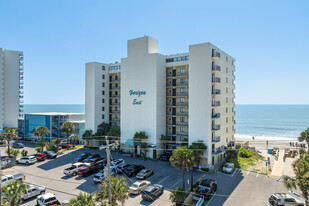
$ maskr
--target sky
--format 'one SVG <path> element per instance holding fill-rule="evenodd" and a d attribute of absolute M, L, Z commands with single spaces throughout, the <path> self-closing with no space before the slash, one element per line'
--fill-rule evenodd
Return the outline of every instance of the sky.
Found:
<path fill-rule="evenodd" d="M 239 0 L 213 1 L 203 0 L 199 1 L 167 0 L 158 0 L 154 1 L 140 0 L 123 1 L 117 0 L 110 1 L 100 0 L 52 0 L 0 0 L 0 48 L 24 51 L 24 104 L 85 104 L 85 63 L 93 61 L 108 63 L 112 63 L 126 57 L 127 40 L 148 35 L 159 40 L 159 53 L 167 55 L 177 53 L 188 52 L 189 45 L 206 42 L 210 42 L 235 58 L 236 72 L 236 104 L 309 104 L 309 77 L 309 1 L 305 0 L 292 1 L 288 0 Z"/>

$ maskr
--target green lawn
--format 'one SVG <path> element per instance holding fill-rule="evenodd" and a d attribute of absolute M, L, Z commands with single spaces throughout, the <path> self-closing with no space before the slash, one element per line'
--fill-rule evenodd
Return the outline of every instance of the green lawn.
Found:
<path fill-rule="evenodd" d="M 253 151 L 249 151 L 247 152 L 251 155 L 250 156 L 249 158 L 243 158 L 239 157 L 235 159 L 232 159 L 231 162 L 234 163 L 235 167 L 242 169 L 248 170 L 250 168 L 256 165 L 257 162 L 261 159 L 262 159 L 262 157 L 258 155 Z"/>

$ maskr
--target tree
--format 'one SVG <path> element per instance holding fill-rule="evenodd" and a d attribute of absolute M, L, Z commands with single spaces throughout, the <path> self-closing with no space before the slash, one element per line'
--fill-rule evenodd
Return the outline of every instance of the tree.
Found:
<path fill-rule="evenodd" d="M 4 133 L 3 131 L 0 135 L 0 139 L 3 140 L 5 140 L 7 142 L 8 146 L 7 145 L 8 155 L 11 156 L 10 147 L 12 141 L 18 139 L 18 135 L 15 129 L 8 128 L 4 130 L 6 131 Z"/>
<path fill-rule="evenodd" d="M 108 123 L 104 122 L 102 122 L 99 126 L 98 124 L 98 128 L 97 131 L 96 136 L 107 136 L 109 134 L 110 128 L 111 127 Z"/>
<path fill-rule="evenodd" d="M 192 142 L 192 143 L 189 147 L 190 151 L 191 149 L 193 153 L 196 158 L 196 164 L 198 164 L 199 165 L 201 161 L 201 155 L 202 157 L 204 153 L 207 149 L 207 147 L 202 140 L 200 140 L 196 142 Z"/>
<path fill-rule="evenodd" d="M 187 162 L 187 163 L 186 167 L 190 170 L 191 180 L 191 191 L 193 191 L 193 172 L 194 166 L 200 162 L 200 157 L 196 156 L 193 151 L 194 150 L 189 150 L 192 151 L 188 153 Z"/>
<path fill-rule="evenodd" d="M 173 166 L 177 168 L 182 170 L 183 188 L 184 190 L 185 188 L 184 171 L 184 170 L 187 166 L 187 160 L 190 156 L 190 152 L 191 153 L 193 152 L 190 150 L 185 146 L 181 146 L 174 150 L 172 156 L 170 157 L 170 161 L 172 165 Z"/>
<path fill-rule="evenodd" d="M 186 189 L 180 188 L 175 189 L 177 190 L 173 190 L 171 191 L 169 199 L 173 202 L 176 202 L 176 205 L 182 205 L 184 201 L 188 194 L 187 193 L 185 190 Z"/>
<path fill-rule="evenodd" d="M 81 136 L 84 137 L 91 137 L 92 135 L 92 130 L 85 130 L 85 133 Z"/>
<path fill-rule="evenodd" d="M 54 139 L 53 138 L 52 143 L 58 147 L 58 146 L 61 142 L 62 140 L 59 138 L 55 138 L 57 139 Z"/>
<path fill-rule="evenodd" d="M 28 152 L 29 151 L 23 150 L 22 149 L 21 155 L 23 156 L 27 156 Z"/>
<path fill-rule="evenodd" d="M 308 148 L 308 155 L 309 153 L 309 129 L 308 127 L 305 131 L 301 132 L 300 137 L 298 137 L 298 139 L 300 142 L 305 141 L 307 142 Z"/>
<path fill-rule="evenodd" d="M 17 199 L 22 200 L 22 196 L 25 192 L 26 190 L 29 186 L 21 181 L 15 180 L 2 187 L 2 198 L 6 200 L 11 206 L 15 206 L 18 205 Z"/>
<path fill-rule="evenodd" d="M 151 146 L 149 144 L 145 142 L 141 142 L 140 144 L 141 154 L 145 160 L 147 154 L 148 148 Z"/>
<path fill-rule="evenodd" d="M 124 177 L 120 178 L 111 176 L 111 193 L 112 191 L 111 197 L 112 201 L 111 204 L 113 205 L 117 205 L 117 201 L 119 201 L 124 205 L 125 200 L 128 199 L 129 195 L 128 184 L 127 186 L 126 180 Z M 97 201 L 103 203 L 103 204 L 107 202 L 108 198 L 109 189 L 108 178 L 106 178 L 103 182 L 103 183 L 99 185 L 99 190 L 96 194 L 95 201 Z"/>
<path fill-rule="evenodd" d="M 74 134 L 70 135 L 68 139 L 72 141 L 73 143 L 73 149 L 75 147 L 75 143 L 78 141 L 80 141 L 80 137 L 77 135 Z"/>
<path fill-rule="evenodd" d="M 95 206 L 94 197 L 93 199 L 93 194 L 85 193 L 81 192 L 75 197 L 70 199 L 69 201 L 69 205 L 72 206 Z"/>
<path fill-rule="evenodd" d="M 67 121 L 63 123 L 61 127 L 61 131 L 66 133 L 66 138 L 68 138 L 71 133 L 75 131 L 75 127 L 74 127 L 73 123 L 72 123 L 68 121 Z"/>
<path fill-rule="evenodd" d="M 43 152 L 45 147 L 50 143 L 48 142 L 43 140 L 41 141 L 36 143 L 36 145 L 39 146 L 37 147 L 41 149 L 39 151 Z"/>
<path fill-rule="evenodd" d="M 308 197 L 309 199 L 309 155 L 305 155 L 304 157 L 297 160 L 292 164 L 295 175 L 295 178 L 286 176 L 284 178 L 284 184 L 287 189 L 295 189 L 299 188 L 301 191 L 303 196 L 306 200 L 306 206 L 309 206 Z"/>
<path fill-rule="evenodd" d="M 161 135 L 161 139 L 160 139 L 164 146 L 164 151 L 166 149 L 166 145 L 170 140 L 171 142 L 171 137 L 169 136 Z"/>
<path fill-rule="evenodd" d="M 115 125 L 113 126 L 111 126 L 109 132 L 109 136 L 116 137 L 120 137 L 120 127 Z"/>
<path fill-rule="evenodd" d="M 41 141 L 42 139 L 43 141 L 44 135 L 48 135 L 50 132 L 48 128 L 44 126 L 40 126 L 36 128 L 34 132 L 34 135 L 37 136 L 41 137 Z"/>

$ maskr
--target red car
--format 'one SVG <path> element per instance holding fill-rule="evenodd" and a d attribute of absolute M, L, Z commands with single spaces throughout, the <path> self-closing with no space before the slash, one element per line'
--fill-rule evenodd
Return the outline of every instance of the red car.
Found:
<path fill-rule="evenodd" d="M 92 174 L 98 173 L 100 170 L 101 169 L 97 166 L 90 166 L 88 167 L 82 167 L 79 169 L 77 175 L 78 173 L 78 176 L 82 177 L 86 177 Z"/>
<path fill-rule="evenodd" d="M 45 161 L 43 160 L 47 159 L 47 157 L 45 153 L 38 153 L 34 155 L 37 161 Z"/>
<path fill-rule="evenodd" d="M 62 149 L 67 148 L 73 147 L 73 145 L 71 144 L 61 143 L 63 144 L 57 145 L 62 148 Z"/>

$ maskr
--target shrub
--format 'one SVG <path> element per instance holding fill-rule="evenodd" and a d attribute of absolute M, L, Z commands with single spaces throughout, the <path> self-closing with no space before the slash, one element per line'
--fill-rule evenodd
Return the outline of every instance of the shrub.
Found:
<path fill-rule="evenodd" d="M 142 156 L 140 154 L 136 154 L 135 156 L 136 158 L 140 158 Z"/>
<path fill-rule="evenodd" d="M 229 161 L 233 159 L 236 159 L 238 157 L 238 153 L 237 150 L 227 150 L 226 152 L 227 156 L 227 160 Z"/>
<path fill-rule="evenodd" d="M 12 154 L 15 158 L 19 155 L 20 151 L 16 149 L 15 148 L 12 152 Z"/>
<path fill-rule="evenodd" d="M 36 147 L 38 148 L 35 148 L 35 150 L 38 154 L 39 153 L 43 152 L 43 149 L 40 147 Z"/>
<path fill-rule="evenodd" d="M 244 158 L 249 158 L 250 156 L 246 149 L 242 147 L 239 149 L 238 156 Z"/>
<path fill-rule="evenodd" d="M 209 168 L 201 168 L 202 171 L 207 172 L 209 171 Z"/>
<path fill-rule="evenodd" d="M 149 157 L 146 159 L 150 160 L 154 160 L 152 158 Z"/>
<path fill-rule="evenodd" d="M 28 152 L 29 151 L 23 150 L 21 152 L 22 157 L 23 156 L 27 156 Z"/>

